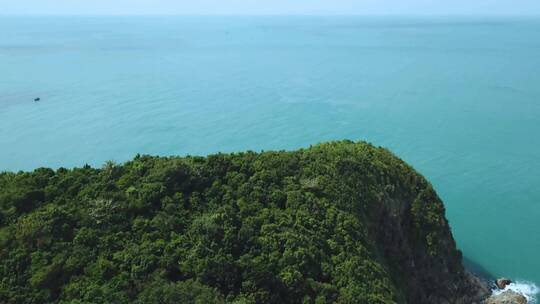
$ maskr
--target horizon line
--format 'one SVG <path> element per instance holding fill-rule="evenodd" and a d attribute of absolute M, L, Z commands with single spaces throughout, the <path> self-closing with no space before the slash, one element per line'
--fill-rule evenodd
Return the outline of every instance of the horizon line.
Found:
<path fill-rule="evenodd" d="M 256 13 L 244 14 L 240 13 L 236 14 L 208 13 L 203 14 L 187 13 L 106 13 L 20 13 L 0 13 L 0 17 L 7 17 L 11 16 L 15 17 L 54 16 L 71 16 L 75 17 L 80 16 L 109 16 L 128 17 L 135 16 L 175 17 L 236 17 L 267 16 L 271 17 L 304 16 L 323 17 L 327 16 L 336 17 L 367 17 L 371 16 L 376 17 L 390 17 L 394 16 L 399 17 L 540 17 L 540 13 L 487 13 L 483 14 L 471 13 L 453 13 L 449 14 L 443 13 L 417 13 L 413 14 L 405 13 Z"/>

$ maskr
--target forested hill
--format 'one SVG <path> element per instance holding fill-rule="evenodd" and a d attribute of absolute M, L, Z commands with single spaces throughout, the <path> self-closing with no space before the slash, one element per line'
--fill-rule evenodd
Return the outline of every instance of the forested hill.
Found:
<path fill-rule="evenodd" d="M 341 141 L 322 144 L 292 152 L 278 152 L 219 154 L 206 157 L 162 157 L 140 156 L 122 165 L 108 163 L 101 169 L 86 167 L 69 170 L 38 169 L 33 172 L 0 173 L 0 303 L 353 303 L 472 303 L 478 291 L 464 270 L 447 222 L 443 205 L 430 184 L 410 167 L 388 151 L 362 142 Z"/>

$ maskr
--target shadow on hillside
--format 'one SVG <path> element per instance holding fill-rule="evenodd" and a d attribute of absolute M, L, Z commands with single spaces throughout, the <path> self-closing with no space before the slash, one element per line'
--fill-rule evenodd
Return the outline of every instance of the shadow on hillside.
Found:
<path fill-rule="evenodd" d="M 465 256 L 463 258 L 463 264 L 465 268 L 474 274 L 483 279 L 487 281 L 491 281 L 495 280 L 495 276 L 492 274 L 485 268 L 481 265 L 476 262 Z"/>

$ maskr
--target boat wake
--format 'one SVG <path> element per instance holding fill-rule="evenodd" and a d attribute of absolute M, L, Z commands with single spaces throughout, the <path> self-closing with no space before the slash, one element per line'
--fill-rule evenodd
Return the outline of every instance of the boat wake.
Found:
<path fill-rule="evenodd" d="M 528 303 L 538 304 L 538 295 L 540 292 L 540 288 L 533 283 L 520 281 L 518 281 L 510 284 L 505 287 L 505 289 L 493 289 L 493 295 L 497 295 L 502 293 L 508 290 L 511 290 L 523 294 L 527 299 Z"/>

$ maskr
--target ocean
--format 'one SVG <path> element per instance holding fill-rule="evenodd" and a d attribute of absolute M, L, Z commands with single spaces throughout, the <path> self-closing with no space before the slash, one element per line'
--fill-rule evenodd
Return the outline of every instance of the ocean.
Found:
<path fill-rule="evenodd" d="M 341 139 L 364 140 L 389 148 L 430 180 L 444 201 L 452 230 L 469 268 L 495 277 L 506 276 L 517 280 L 535 293 L 533 283 L 540 283 L 540 17 L 390 17 L 344 16 L 154 17 L 14 17 L 0 16 L 0 170 L 30 170 L 39 167 L 101 166 L 106 160 L 127 161 L 137 154 L 168 155 L 204 155 L 221 151 L 293 149 L 324 141 Z"/>

